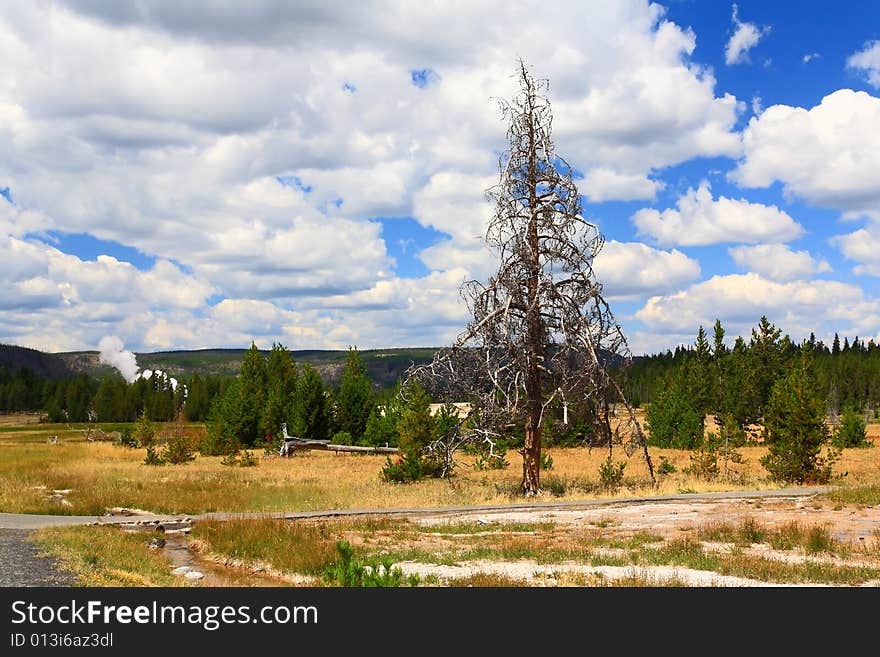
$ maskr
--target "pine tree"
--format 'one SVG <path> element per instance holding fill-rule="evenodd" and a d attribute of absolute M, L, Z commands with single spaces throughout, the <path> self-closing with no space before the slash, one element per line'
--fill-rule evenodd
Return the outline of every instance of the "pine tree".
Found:
<path fill-rule="evenodd" d="M 781 330 L 776 328 L 763 314 L 757 328 L 752 330 L 749 352 L 752 358 L 752 365 L 756 398 L 756 412 L 759 416 L 763 415 L 770 396 L 771 389 L 781 373 L 782 359 Z"/>
<path fill-rule="evenodd" d="M 789 374 L 774 385 L 765 415 L 764 430 L 765 441 L 769 446 L 768 454 L 760 460 L 776 481 L 788 483 L 825 483 L 831 478 L 831 466 L 837 455 L 832 451 L 825 457 L 820 456 L 821 449 L 829 440 L 830 436 L 825 421 L 825 402 L 816 387 L 812 363 L 812 352 L 805 344 L 801 350 L 799 359 Z"/>
<path fill-rule="evenodd" d="M 293 415 L 293 433 L 303 438 L 321 440 L 329 438 L 330 426 L 330 419 L 329 410 L 322 380 L 317 372 L 310 364 L 306 363 L 297 381 Z"/>
<path fill-rule="evenodd" d="M 835 332 L 831 352 L 832 356 L 837 356 L 841 351 L 839 336 Z"/>
<path fill-rule="evenodd" d="M 727 354 L 727 349 L 724 343 L 725 332 L 719 319 L 716 319 L 713 329 L 713 348 L 712 355 L 717 361 Z"/>
<path fill-rule="evenodd" d="M 660 385 L 660 390 L 655 393 L 653 400 L 646 410 L 646 426 L 649 432 L 649 443 L 655 446 L 665 448 L 694 449 L 701 443 L 703 425 L 700 411 L 696 408 L 688 391 L 688 367 L 682 367 L 668 374 Z"/>
<path fill-rule="evenodd" d="M 713 411 L 715 406 L 717 377 L 711 354 L 706 332 L 700 325 L 696 339 L 693 359 L 688 364 L 685 378 L 690 399 L 690 404 L 700 417 L 700 430 L 699 435 L 702 440 L 706 414 Z"/>
<path fill-rule="evenodd" d="M 103 377 L 93 400 L 93 405 L 98 421 L 103 422 L 125 421 L 129 419 L 126 415 L 126 406 L 125 402 L 126 390 L 125 380 L 118 374 L 114 374 Z"/>
<path fill-rule="evenodd" d="M 262 354 L 253 342 L 251 346 L 244 356 L 239 376 L 233 394 L 237 395 L 236 399 L 231 400 L 228 409 L 234 412 L 237 417 L 232 421 L 236 428 L 236 438 L 246 447 L 251 447 L 257 444 L 261 439 L 262 420 L 265 404 L 267 383 L 266 362 Z"/>
<path fill-rule="evenodd" d="M 721 406 L 720 410 L 722 415 L 728 414 L 732 416 L 738 425 L 743 426 L 758 419 L 758 415 L 756 411 L 757 399 L 754 382 L 754 375 L 747 347 L 743 339 L 738 336 L 733 348 L 727 358 L 721 394 Z"/>
<path fill-rule="evenodd" d="M 400 457 L 393 462 L 389 456 L 381 476 L 385 481 L 402 482 L 415 481 L 427 476 L 440 477 L 443 473 L 442 462 L 426 454 L 426 448 L 437 438 L 438 422 L 430 413 L 430 398 L 426 390 L 415 380 L 407 386 L 404 396 L 405 400 L 397 426 L 398 442 L 401 453 Z"/>
<path fill-rule="evenodd" d="M 350 348 L 336 399 L 336 421 L 339 430 L 350 434 L 356 444 L 362 442 L 368 420 L 375 406 L 374 396 L 371 383 L 366 374 L 366 369 L 356 348 Z"/>
<path fill-rule="evenodd" d="M 868 445 L 867 438 L 866 425 L 863 413 L 853 405 L 849 405 L 844 408 L 844 411 L 841 417 L 841 422 L 835 429 L 832 436 L 832 444 L 837 448 L 862 447 Z"/>
<path fill-rule="evenodd" d="M 374 406 L 367 421 L 362 441 L 365 445 L 376 446 L 398 446 L 397 424 L 403 411 L 403 404 L 400 395 L 401 382 L 399 381 L 387 396 L 387 400 L 383 404 Z"/>
<path fill-rule="evenodd" d="M 296 366 L 289 351 L 283 345 L 274 343 L 266 359 L 267 387 L 265 405 L 261 421 L 261 432 L 264 437 L 271 440 L 271 449 L 279 444 L 282 434 L 282 423 L 292 424 L 292 417 L 295 400 L 297 377 Z"/>
<path fill-rule="evenodd" d="M 210 407 L 210 400 L 209 391 L 206 382 L 198 373 L 194 373 L 188 386 L 188 392 L 184 406 L 184 410 L 187 421 L 194 422 L 206 420 Z"/>
<path fill-rule="evenodd" d="M 138 420 L 133 433 L 134 438 L 140 447 L 148 447 L 152 445 L 155 435 L 155 429 L 148 417 L 145 408 L 139 416 Z"/>

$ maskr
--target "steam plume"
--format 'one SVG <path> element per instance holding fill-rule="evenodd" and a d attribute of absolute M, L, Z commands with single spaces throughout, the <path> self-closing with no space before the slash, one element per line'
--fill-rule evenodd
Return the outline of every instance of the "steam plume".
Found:
<path fill-rule="evenodd" d="M 99 362 L 113 366 L 120 372 L 127 382 L 131 383 L 137 378 L 137 363 L 134 353 L 124 350 L 124 344 L 121 339 L 116 336 L 105 336 L 99 341 L 98 348 L 100 352 Z"/>

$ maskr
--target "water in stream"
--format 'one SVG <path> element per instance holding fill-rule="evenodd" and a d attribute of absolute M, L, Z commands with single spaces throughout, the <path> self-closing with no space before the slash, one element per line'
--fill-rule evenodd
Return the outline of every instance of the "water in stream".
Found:
<path fill-rule="evenodd" d="M 289 582 L 276 578 L 254 572 L 246 568 L 229 566 L 201 559 L 197 553 L 188 547 L 188 536 L 182 532 L 167 532 L 164 536 L 166 542 L 163 552 L 170 560 L 172 569 L 185 566 L 204 575 L 202 579 L 191 581 L 180 576 L 181 584 L 186 583 L 205 587 L 275 587 L 292 586 Z"/>

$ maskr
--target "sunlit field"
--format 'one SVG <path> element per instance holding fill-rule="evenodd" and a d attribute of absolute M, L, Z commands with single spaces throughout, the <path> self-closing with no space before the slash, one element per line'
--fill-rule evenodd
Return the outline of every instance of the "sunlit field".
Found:
<path fill-rule="evenodd" d="M 429 480 L 411 484 L 394 484 L 381 481 L 380 472 L 387 457 L 312 451 L 286 459 L 264 455 L 262 448 L 255 451 L 259 463 L 253 467 L 222 466 L 220 457 L 202 457 L 183 465 L 145 466 L 145 450 L 86 440 L 83 430 L 54 425 L 0 424 L 0 512 L 100 515 L 117 506 L 159 513 L 199 513 L 213 511 L 299 511 L 366 508 L 399 508 L 520 502 L 521 459 L 513 450 L 506 455 L 510 465 L 503 470 L 475 470 L 472 457 L 460 454 L 454 477 L 446 480 Z M 665 459 L 669 474 L 658 474 L 658 487 L 652 487 L 641 451 L 627 459 L 619 445 L 614 447 L 614 460 L 626 462 L 622 484 L 613 490 L 601 487 L 599 469 L 609 454 L 607 448 L 551 448 L 546 451 L 552 459 L 552 468 L 542 471 L 543 499 L 550 501 L 716 491 L 780 488 L 769 479 L 759 460 L 767 450 L 759 445 L 739 449 L 746 462 L 731 464 L 728 479 L 704 480 L 685 471 L 691 463 L 690 451 L 651 448 L 650 453 L 656 471 Z M 848 487 L 880 484 L 880 449 L 873 447 L 846 449 L 833 470 L 842 475 L 831 483 Z M 880 423 L 868 426 L 869 441 L 880 437 Z M 189 425 L 187 431 L 194 439 L 203 428 L 199 425 Z M 56 444 L 49 444 L 49 436 L 57 436 Z"/>

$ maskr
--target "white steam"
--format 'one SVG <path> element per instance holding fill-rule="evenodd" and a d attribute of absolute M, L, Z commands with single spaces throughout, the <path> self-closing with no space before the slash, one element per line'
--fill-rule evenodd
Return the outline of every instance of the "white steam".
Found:
<path fill-rule="evenodd" d="M 105 336 L 99 341 L 98 348 L 100 352 L 99 362 L 113 366 L 120 372 L 127 382 L 132 383 L 137 377 L 138 368 L 134 353 L 124 350 L 124 344 L 121 339 L 116 336 Z"/>
<path fill-rule="evenodd" d="M 142 378 L 146 380 L 150 379 L 154 375 L 158 378 L 162 377 L 168 380 L 172 390 L 176 391 L 178 386 L 178 382 L 176 378 L 169 376 L 160 370 L 154 370 L 146 369 L 137 374 L 137 378 Z"/>

